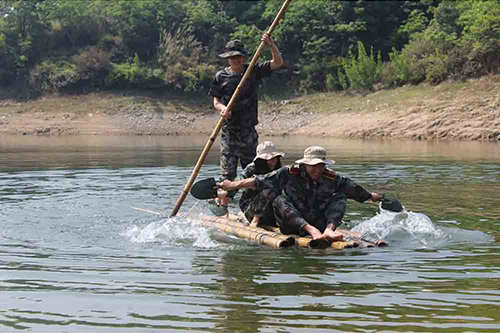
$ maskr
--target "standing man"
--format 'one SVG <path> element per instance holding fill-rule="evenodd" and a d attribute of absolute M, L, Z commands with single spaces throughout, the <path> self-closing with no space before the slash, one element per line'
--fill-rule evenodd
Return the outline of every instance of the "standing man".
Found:
<path fill-rule="evenodd" d="M 258 124 L 258 102 L 257 87 L 262 78 L 269 76 L 271 72 L 283 66 L 284 62 L 279 49 L 268 34 L 264 32 L 261 41 L 271 48 L 272 60 L 256 63 L 251 75 L 247 80 L 242 88 L 239 96 L 231 109 L 226 108 L 248 66 L 245 62 L 246 51 L 242 42 L 238 40 L 229 41 L 226 45 L 226 51 L 218 56 L 227 59 L 229 66 L 216 73 L 215 78 L 209 91 L 209 95 L 213 96 L 213 104 L 215 108 L 225 120 L 222 128 L 220 145 L 221 153 L 220 161 L 221 167 L 221 180 L 234 180 L 237 175 L 238 160 L 243 169 L 252 162 L 256 155 L 256 148 L 258 144 L 258 135 L 254 127 Z M 227 206 L 229 200 L 228 196 L 222 196 L 218 205 Z"/>
<path fill-rule="evenodd" d="M 296 161 L 297 165 L 292 167 L 287 166 L 265 175 L 234 181 L 225 180 L 220 185 L 224 190 L 229 191 L 241 188 L 247 188 L 260 190 L 264 188 L 273 189 L 284 192 L 273 201 L 274 214 L 282 234 L 296 234 L 302 236 L 310 235 L 314 239 L 325 239 L 331 241 L 342 240 L 342 234 L 335 231 L 345 213 L 347 199 L 353 199 L 359 202 L 371 201 L 376 202 L 382 199 L 381 193 L 371 193 L 348 178 L 337 175 L 334 171 L 326 169 L 326 165 L 333 165 L 334 161 L 327 159 L 326 151 L 323 147 L 313 146 L 305 149 L 303 158 Z"/>

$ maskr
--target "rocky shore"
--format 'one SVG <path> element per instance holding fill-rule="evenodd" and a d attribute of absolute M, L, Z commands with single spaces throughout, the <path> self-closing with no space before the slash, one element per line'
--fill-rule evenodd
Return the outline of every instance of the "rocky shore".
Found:
<path fill-rule="evenodd" d="M 258 130 L 264 136 L 318 136 L 363 139 L 468 140 L 500 141 L 500 77 L 494 76 L 463 83 L 449 83 L 434 87 L 428 86 L 404 87 L 392 90 L 383 90 L 368 94 L 357 94 L 323 93 L 281 100 L 261 101 Z M 219 118 L 207 100 L 197 103 L 184 103 L 180 100 L 170 100 L 166 97 L 136 96 L 118 95 L 104 92 L 77 96 L 56 96 L 28 102 L 19 102 L 5 99 L 0 101 L 0 135 L 174 135 L 211 134 Z"/>

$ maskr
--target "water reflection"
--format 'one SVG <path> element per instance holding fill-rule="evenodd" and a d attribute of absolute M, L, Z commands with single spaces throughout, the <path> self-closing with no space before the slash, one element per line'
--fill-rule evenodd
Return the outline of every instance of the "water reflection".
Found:
<path fill-rule="evenodd" d="M 346 225 L 389 237 L 392 245 L 388 248 L 336 250 L 313 250 L 297 248 L 274 250 L 229 237 L 192 223 L 192 216 L 209 213 L 204 203 L 188 196 L 176 218 L 167 218 L 183 188 L 207 138 L 151 137 L 1 137 L 0 142 L 0 255 L 0 288 L 6 296 L 0 300 L 0 327 L 9 330 L 53 331 L 55 327 L 70 331 L 89 331 L 99 327 L 106 331 L 151 331 L 161 329 L 175 331 L 306 331 L 311 332 L 336 331 L 500 331 L 499 294 L 497 286 L 500 276 L 499 246 L 495 239 L 500 233 L 499 145 L 486 143 L 352 141 L 320 138 L 272 138 L 287 154 L 287 164 L 302 156 L 304 148 L 313 144 L 323 145 L 337 162 L 335 169 L 370 189 L 393 194 L 401 200 L 409 215 L 399 220 L 378 213 L 378 205 L 349 202 Z M 217 141 L 200 171 L 199 178 L 214 177 L 219 173 Z M 139 207 L 161 212 L 160 216 L 130 208 Z"/>
<path fill-rule="evenodd" d="M 172 165 L 192 166 L 198 159 L 208 138 L 199 136 L 179 137 L 135 136 L 97 136 L 53 137 L 23 136 L 1 136 L 0 141 L 0 170 L 8 171 L 31 168 L 57 168 L 74 169 L 81 168 L 142 166 L 146 167 Z M 303 137 L 275 137 L 266 139 L 272 140 L 287 153 L 286 163 L 291 163 L 302 156 L 304 149 L 311 145 L 321 145 L 328 149 L 329 155 L 341 165 L 351 163 L 354 159 L 358 163 L 375 163 L 373 162 L 404 164 L 415 162 L 427 162 L 433 164 L 446 162 L 451 163 L 457 162 L 482 163 L 497 163 L 500 159 L 500 145 L 496 143 L 472 142 L 434 142 L 396 141 L 369 141 Z M 217 139 L 206 159 L 206 164 L 218 164 L 218 140 Z M 492 169 L 497 178 L 499 173 L 497 169 Z"/>

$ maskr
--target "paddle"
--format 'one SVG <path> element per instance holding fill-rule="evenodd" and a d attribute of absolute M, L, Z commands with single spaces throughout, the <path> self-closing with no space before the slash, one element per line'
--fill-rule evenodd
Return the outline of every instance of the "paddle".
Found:
<path fill-rule="evenodd" d="M 191 189 L 190 192 L 195 198 L 202 200 L 206 200 L 214 198 L 218 197 L 217 196 L 217 190 L 218 186 L 214 178 L 206 178 L 208 179 L 201 180 L 195 183 Z"/>
<path fill-rule="evenodd" d="M 382 202 L 381 207 L 386 210 L 393 212 L 398 212 L 398 213 L 404 210 L 404 209 L 400 201 L 396 198 L 390 194 L 386 193 L 385 192 L 382 196 Z"/>
<path fill-rule="evenodd" d="M 176 215 L 185 199 L 198 174 L 211 147 L 224 123 L 225 118 L 221 116 L 214 130 L 208 140 L 189 179 L 176 203 L 176 205 L 171 214 L 171 217 Z M 228 109 L 232 109 L 233 106 L 240 93 L 244 83 L 250 76 L 257 61 L 257 60 L 265 46 L 265 42 L 261 42 L 248 67 L 245 73 L 232 96 L 227 106 Z M 271 35 L 288 6 L 292 0 L 286 0 L 283 4 L 280 10 L 271 25 L 267 31 L 267 34 Z"/>

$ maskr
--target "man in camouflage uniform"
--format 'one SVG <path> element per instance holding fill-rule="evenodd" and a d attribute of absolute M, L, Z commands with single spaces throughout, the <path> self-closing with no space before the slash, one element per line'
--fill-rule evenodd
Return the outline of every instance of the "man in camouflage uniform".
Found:
<path fill-rule="evenodd" d="M 239 204 L 241 210 L 244 214 L 248 221 L 250 221 L 252 226 L 276 226 L 273 210 L 273 202 L 276 197 L 282 193 L 277 188 L 265 188 L 259 191 L 255 189 L 245 189 L 240 197 Z M 281 159 L 285 154 L 277 150 L 276 146 L 270 141 L 261 142 L 257 147 L 257 155 L 252 163 L 249 164 L 243 171 L 241 175 L 242 180 L 257 175 L 263 175 L 275 170 L 281 169 Z"/>
<path fill-rule="evenodd" d="M 226 107 L 248 67 L 244 62 L 247 53 L 242 42 L 237 40 L 230 41 L 226 45 L 226 51 L 218 56 L 228 59 L 229 66 L 216 73 L 215 78 L 208 93 L 213 97 L 213 104 L 215 108 L 225 120 L 222 128 L 220 145 L 221 155 L 220 161 L 221 167 L 221 180 L 227 179 L 232 180 L 236 178 L 238 162 L 239 161 L 243 169 L 255 158 L 258 141 L 258 135 L 254 127 L 258 124 L 258 102 L 257 87 L 262 78 L 269 76 L 271 72 L 281 67 L 284 62 L 280 52 L 273 40 L 266 32 L 260 39 L 271 48 L 272 60 L 256 63 L 251 75 L 247 80 L 240 91 L 240 95 L 231 109 Z M 227 205 L 228 199 L 222 195 L 222 205 Z"/>
<path fill-rule="evenodd" d="M 240 188 L 250 188 L 260 190 L 264 188 L 275 189 L 283 192 L 274 201 L 273 205 L 275 217 L 282 233 L 287 234 L 295 234 L 303 236 L 310 235 L 314 239 L 326 239 L 331 241 L 342 240 L 342 234 L 335 231 L 345 213 L 347 199 L 353 199 L 359 202 L 372 201 L 380 201 L 382 197 L 379 193 L 370 193 L 350 179 L 338 175 L 333 171 L 326 169 L 325 166 L 335 164 L 332 160 L 326 159 L 326 151 L 323 147 L 313 146 L 306 149 L 303 158 L 296 161 L 297 165 L 292 167 L 284 167 L 265 175 L 234 181 L 224 181 L 219 185 L 225 190 L 232 190 Z"/>

